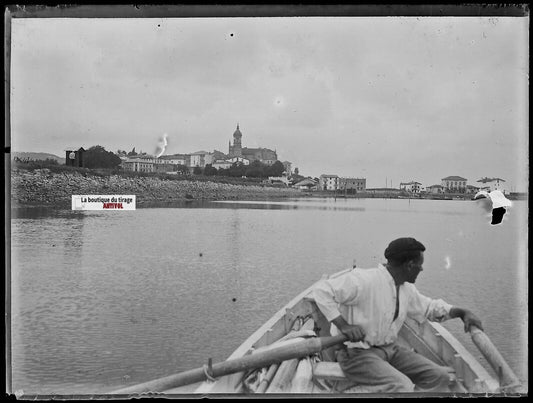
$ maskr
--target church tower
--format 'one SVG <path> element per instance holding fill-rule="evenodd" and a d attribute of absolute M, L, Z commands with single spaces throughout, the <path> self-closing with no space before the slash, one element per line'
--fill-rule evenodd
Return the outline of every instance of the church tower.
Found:
<path fill-rule="evenodd" d="M 233 146 L 229 145 L 229 153 L 230 157 L 237 157 L 235 156 L 241 157 L 242 155 L 242 145 L 241 141 L 242 137 L 242 134 L 239 129 L 239 124 L 237 124 L 237 128 L 233 134 Z"/>

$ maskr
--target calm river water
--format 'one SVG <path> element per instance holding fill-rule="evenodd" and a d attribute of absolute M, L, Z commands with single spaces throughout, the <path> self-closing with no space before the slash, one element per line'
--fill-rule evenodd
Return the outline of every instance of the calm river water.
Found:
<path fill-rule="evenodd" d="M 384 260 L 383 251 L 391 240 L 401 236 L 414 236 L 426 245 L 424 270 L 416 282 L 421 292 L 473 310 L 483 320 L 485 331 L 520 378 L 527 383 L 528 266 L 527 259 L 527 201 L 515 201 L 501 225 L 491 226 L 487 211 L 474 201 L 450 201 L 379 199 L 301 199 L 270 202 L 208 203 L 159 208 L 144 208 L 133 211 L 76 211 L 33 208 L 14 211 L 11 222 L 11 330 L 12 390 L 32 394 L 89 394 L 102 393 L 204 365 L 210 356 L 214 362 L 223 360 L 250 335 L 287 302 L 326 273 L 332 273 L 352 266 L 371 267 Z M 467 344 L 476 357 L 482 357 L 462 331 L 461 320 L 448 321 L 445 326 Z"/>

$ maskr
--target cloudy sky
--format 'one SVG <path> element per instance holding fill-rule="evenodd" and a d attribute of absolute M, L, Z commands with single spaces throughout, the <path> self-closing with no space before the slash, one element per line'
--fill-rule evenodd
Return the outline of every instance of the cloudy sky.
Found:
<path fill-rule="evenodd" d="M 118 149 L 154 152 L 161 135 L 168 133 L 166 154 L 216 150 L 228 152 L 228 144 L 238 122 L 244 146 L 276 149 L 279 159 L 291 161 L 303 175 L 318 176 L 323 173 L 367 178 L 367 187 L 399 186 L 400 182 L 415 180 L 426 186 L 439 183 L 444 176 L 457 175 L 466 178 L 471 185 L 484 176 L 505 178 L 511 190 L 527 191 L 528 153 L 528 17 L 265 17 L 257 18 L 168 18 L 132 19 L 16 18 L 12 19 L 11 100 L 11 151 L 41 151 L 63 156 L 65 148 L 100 145 L 113 152 Z"/>

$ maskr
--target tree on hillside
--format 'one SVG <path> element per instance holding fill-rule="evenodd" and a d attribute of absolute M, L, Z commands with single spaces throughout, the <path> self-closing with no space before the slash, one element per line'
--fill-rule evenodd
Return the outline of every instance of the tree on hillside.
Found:
<path fill-rule="evenodd" d="M 279 161 L 276 161 L 273 165 L 269 166 L 266 171 L 268 176 L 279 177 L 280 177 L 285 170 L 284 164 Z"/>
<path fill-rule="evenodd" d="M 195 168 L 194 166 L 193 173 L 195 175 L 201 175 L 203 172 L 202 168 L 198 166 L 196 166 Z"/>
<path fill-rule="evenodd" d="M 98 168 L 115 168 L 121 163 L 121 159 L 117 155 L 110 151 L 106 151 L 104 147 L 98 145 L 91 147 L 85 152 L 84 157 L 84 166 L 91 169 Z"/>
<path fill-rule="evenodd" d="M 209 176 L 213 176 L 218 174 L 218 170 L 216 168 L 212 167 L 212 164 L 206 164 L 205 168 L 204 169 L 204 175 Z"/>
<path fill-rule="evenodd" d="M 245 174 L 248 177 L 262 178 L 266 176 L 266 166 L 258 160 L 254 160 L 246 167 Z"/>
<path fill-rule="evenodd" d="M 137 155 L 137 152 L 135 151 L 135 147 L 133 147 L 132 152 L 131 150 L 128 154 L 127 152 L 127 156 L 133 156 Z"/>
<path fill-rule="evenodd" d="M 226 172 L 229 176 L 236 177 L 241 177 L 245 175 L 246 170 L 246 166 L 241 162 L 236 162 L 232 164 L 232 165 Z"/>

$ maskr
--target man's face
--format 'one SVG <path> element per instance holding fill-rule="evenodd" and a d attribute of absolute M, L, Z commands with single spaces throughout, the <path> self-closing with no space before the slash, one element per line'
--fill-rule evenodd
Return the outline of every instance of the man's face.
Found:
<path fill-rule="evenodd" d="M 415 283 L 417 277 L 421 271 L 423 271 L 424 253 L 420 251 L 420 255 L 419 259 L 409 261 L 407 268 L 407 276 L 406 281 L 411 283 Z"/>

